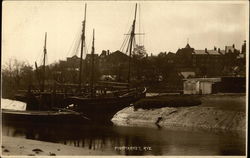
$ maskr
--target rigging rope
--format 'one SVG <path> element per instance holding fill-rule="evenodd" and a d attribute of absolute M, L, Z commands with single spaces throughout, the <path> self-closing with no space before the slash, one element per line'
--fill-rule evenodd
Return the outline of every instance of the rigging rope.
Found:
<path fill-rule="evenodd" d="M 76 53 L 76 48 L 78 44 L 79 46 L 78 42 L 79 44 L 81 36 L 81 31 L 80 26 L 79 26 L 76 32 L 74 37 L 75 37 L 73 40 L 71 45 L 67 53 L 66 52 L 66 56 L 74 56 Z"/>
<path fill-rule="evenodd" d="M 134 11 L 132 7 L 131 8 L 129 13 L 131 14 L 127 17 L 129 17 L 127 20 L 127 21 L 125 29 L 127 30 L 124 31 L 129 30 L 123 39 L 122 45 L 121 46 L 119 50 L 122 52 L 127 53 L 127 52 L 128 51 L 124 52 L 125 46 L 129 44 L 129 36 L 127 36 L 131 33 L 132 27 L 131 28 L 130 24 L 133 19 L 132 20 L 133 16 L 132 16 L 134 13 Z"/>
<path fill-rule="evenodd" d="M 69 56 L 70 52 L 71 52 L 72 55 L 71 49 L 72 51 L 75 41 L 75 39 L 74 39 L 67 53 L 66 52 L 66 56 Z"/>
<path fill-rule="evenodd" d="M 79 55 L 79 49 L 81 41 L 81 34 L 80 30 L 78 30 L 74 43 L 73 49 L 71 53 L 71 56 L 78 55 Z"/>
<path fill-rule="evenodd" d="M 73 49 L 72 56 L 76 55 L 80 56 L 79 51 L 80 53 L 79 49 L 81 44 L 81 38 L 82 37 L 78 38 L 75 44 L 74 51 Z"/>
<path fill-rule="evenodd" d="M 127 34 L 125 36 L 122 44 L 120 48 L 120 51 L 123 52 L 125 47 L 129 41 L 130 37 L 131 36 L 128 36 L 130 33 L 132 29 L 132 27 L 131 27 Z"/>

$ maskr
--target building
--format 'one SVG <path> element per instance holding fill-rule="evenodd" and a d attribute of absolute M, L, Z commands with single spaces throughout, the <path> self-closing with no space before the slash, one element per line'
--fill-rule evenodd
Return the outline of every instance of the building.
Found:
<path fill-rule="evenodd" d="M 116 76 L 117 78 L 117 80 L 124 80 L 127 78 L 128 70 L 128 63 L 129 59 L 128 55 L 125 54 L 120 51 L 117 50 L 117 51 L 111 53 L 108 51 L 103 51 L 99 58 L 99 67 L 101 74 L 106 75 Z"/>
<path fill-rule="evenodd" d="M 77 71 L 79 70 L 80 62 L 80 58 L 75 55 L 71 57 L 67 57 L 66 61 L 64 60 L 60 60 L 59 62 L 60 66 L 61 66 L 67 69 L 68 70 L 77 70 Z"/>
<path fill-rule="evenodd" d="M 222 80 L 219 78 L 192 78 L 188 79 L 184 79 L 183 86 L 183 94 L 212 94 L 214 92 L 213 85 L 214 84 L 217 82 L 219 82 Z"/>
<path fill-rule="evenodd" d="M 196 72 L 196 73 L 198 76 L 205 77 L 209 76 L 211 77 L 218 76 L 220 75 L 223 68 L 224 59 L 223 59 L 225 52 L 224 50 L 217 49 L 215 46 L 214 49 L 210 50 L 209 51 L 206 47 L 204 50 L 194 50 L 194 52 L 192 55 L 192 63 L 195 68 Z"/>
<path fill-rule="evenodd" d="M 54 74 L 54 78 L 55 78 L 57 82 L 67 83 L 78 83 L 79 73 L 80 62 L 80 58 L 75 55 L 71 57 L 67 57 L 67 59 L 65 60 L 60 60 L 58 64 L 55 67 Z M 84 60 L 83 61 L 84 63 Z"/>
<path fill-rule="evenodd" d="M 92 54 L 87 54 L 85 60 L 86 63 L 89 64 L 92 62 Z M 94 63 L 96 66 L 99 62 L 99 59 L 98 54 L 94 54 Z"/>
<path fill-rule="evenodd" d="M 80 65 L 80 57 L 79 57 L 75 55 L 71 57 L 67 57 L 67 58 L 64 62 L 64 60 L 59 61 L 59 63 L 57 67 L 57 71 L 55 73 L 55 77 L 62 82 L 77 83 L 79 83 Z M 82 59 L 82 81 L 86 81 L 89 80 L 91 71 L 91 62 L 92 56 L 91 54 L 87 54 L 85 59 Z M 98 67 L 99 60 L 97 54 L 94 54 L 94 64 L 95 78 L 97 78 L 99 74 Z"/>
<path fill-rule="evenodd" d="M 208 49 L 206 48 L 201 50 L 197 50 L 193 48 L 188 44 L 185 47 L 177 50 L 175 60 L 176 67 L 177 71 L 182 73 L 187 71 L 190 72 L 194 72 L 196 77 L 216 77 L 224 75 L 229 75 L 231 68 L 237 65 L 237 57 L 238 57 L 240 53 L 239 54 L 240 51 L 236 49 L 234 45 L 230 46 L 225 46 L 225 50 L 222 50 L 219 48 L 214 47 L 213 49 Z"/>

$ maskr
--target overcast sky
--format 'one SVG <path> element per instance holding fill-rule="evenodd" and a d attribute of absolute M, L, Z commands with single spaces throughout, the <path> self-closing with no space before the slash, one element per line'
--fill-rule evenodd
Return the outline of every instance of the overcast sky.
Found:
<path fill-rule="evenodd" d="M 136 25 L 137 32 L 146 33 L 141 37 L 140 41 L 144 44 L 148 54 L 158 54 L 159 52 L 166 51 L 176 52 L 178 48 L 184 48 L 189 38 L 189 44 L 196 49 L 202 49 L 206 48 L 211 49 L 215 46 L 222 49 L 227 45 L 235 44 L 237 48 L 241 48 L 243 41 L 247 39 L 248 17 L 248 3 L 243 1 L 239 2 L 223 2 L 209 1 L 205 2 L 177 1 L 161 1 L 155 2 L 145 1 L 141 1 L 138 10 L 138 19 Z M 32 64 L 36 61 L 40 62 L 43 51 L 44 37 L 46 31 L 48 35 L 47 40 L 48 62 L 51 63 L 63 59 L 74 54 L 72 47 L 76 39 L 80 38 L 81 24 L 84 17 L 84 6 L 85 2 L 81 1 L 12 1 L 6 2 L 3 3 L 2 36 L 2 63 L 6 62 L 10 58 L 16 58 L 20 60 L 25 60 Z M 120 2 L 114 1 L 104 2 L 106 1 L 92 2 L 88 1 L 87 6 L 86 43 L 89 54 L 91 48 L 92 30 L 95 29 L 95 43 L 96 53 L 100 54 L 101 50 L 106 50 L 115 51 L 120 49 L 125 35 L 128 31 L 132 24 L 135 6 L 136 1 L 126 1 Z"/>

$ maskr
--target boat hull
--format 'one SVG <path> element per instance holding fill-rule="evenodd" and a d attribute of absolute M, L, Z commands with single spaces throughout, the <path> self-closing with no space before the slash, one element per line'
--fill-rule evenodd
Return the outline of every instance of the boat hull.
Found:
<path fill-rule="evenodd" d="M 52 93 L 45 93 L 41 95 L 42 101 L 47 106 L 52 107 L 66 108 L 80 113 L 88 118 L 93 122 L 105 122 L 110 123 L 112 118 L 116 113 L 124 108 L 129 106 L 133 103 L 146 96 L 146 88 L 135 91 L 133 91 L 127 95 L 122 96 L 104 97 L 98 97 L 90 98 L 74 96 L 62 97 L 63 96 L 58 94 L 54 94 L 56 99 L 52 99 L 53 97 Z M 28 98 L 20 95 L 19 98 L 15 98 L 19 100 L 26 101 L 27 103 L 27 107 L 31 110 L 38 110 L 39 108 L 36 103 L 38 99 L 36 97 Z M 52 100 L 54 100 L 53 103 L 53 107 L 52 104 Z"/>
<path fill-rule="evenodd" d="M 130 106 L 135 102 L 141 99 L 142 98 L 144 98 L 146 93 L 145 92 L 138 95 L 127 96 L 112 98 L 85 98 L 75 97 L 67 98 L 67 103 L 68 105 L 73 104 L 73 107 L 70 108 L 75 111 L 80 112 L 85 116 L 89 117 L 92 121 L 101 122 L 111 122 L 112 117 L 119 111 L 126 107 Z"/>
<path fill-rule="evenodd" d="M 48 111 L 25 111 L 7 110 L 2 110 L 2 121 L 3 123 L 10 122 L 19 122 L 42 123 L 69 123 L 84 122 L 86 123 L 90 121 L 83 117 L 82 116 L 82 115 L 70 112 L 66 112 Z"/>

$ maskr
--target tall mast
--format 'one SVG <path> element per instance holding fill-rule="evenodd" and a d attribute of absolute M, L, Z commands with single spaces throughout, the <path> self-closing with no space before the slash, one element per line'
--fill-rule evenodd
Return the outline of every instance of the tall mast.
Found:
<path fill-rule="evenodd" d="M 91 59 L 91 78 L 90 83 L 91 93 L 91 97 L 95 96 L 94 95 L 93 91 L 94 89 L 93 90 L 94 76 L 94 58 L 95 48 L 94 43 L 95 37 L 94 39 L 95 34 L 95 30 L 93 28 L 93 39 L 92 44 Z"/>
<path fill-rule="evenodd" d="M 82 77 L 82 67 L 83 53 L 83 48 L 85 45 L 85 33 L 86 19 L 86 14 L 87 4 L 85 4 L 85 7 L 84 20 L 82 23 L 82 28 L 81 43 L 81 50 L 80 61 L 79 76 L 79 89 L 81 89 Z"/>
<path fill-rule="evenodd" d="M 44 92 L 45 84 L 45 60 L 47 52 L 46 45 L 47 37 L 47 33 L 46 31 L 45 35 L 44 50 L 43 49 L 44 54 L 43 61 L 43 76 L 42 83 L 41 92 Z"/>
<path fill-rule="evenodd" d="M 129 62 L 128 77 L 128 85 L 130 82 L 130 73 L 131 69 L 130 71 L 131 67 L 131 57 L 133 44 L 135 35 L 135 29 L 136 17 L 137 9 L 137 5 L 136 3 L 135 9 L 135 13 L 133 23 L 132 25 L 132 29 L 130 35 L 130 39 L 129 43 L 130 41 L 129 46 Z"/>

